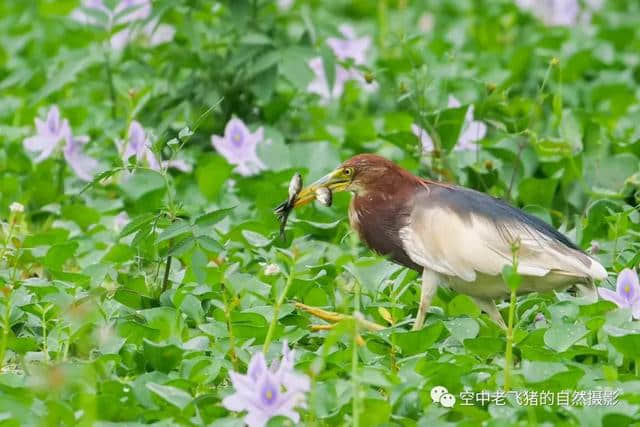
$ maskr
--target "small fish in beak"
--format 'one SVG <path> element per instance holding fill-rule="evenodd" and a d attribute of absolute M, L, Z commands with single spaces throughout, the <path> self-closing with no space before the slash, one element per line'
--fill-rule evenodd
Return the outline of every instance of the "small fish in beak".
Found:
<path fill-rule="evenodd" d="M 295 173 L 289 184 L 288 193 L 288 199 L 276 207 L 274 211 L 280 222 L 280 235 L 283 240 L 286 240 L 285 229 L 286 223 L 291 210 L 293 210 L 296 199 L 302 188 L 302 177 L 300 173 Z"/>
<path fill-rule="evenodd" d="M 330 189 L 326 187 L 318 187 L 315 191 L 316 200 L 317 200 L 323 205 L 328 207 L 332 205 L 332 193 Z"/>
<path fill-rule="evenodd" d="M 289 197 L 288 201 L 289 205 L 293 205 L 295 199 L 300 192 L 302 188 L 302 176 L 299 172 L 295 173 L 290 182 L 288 192 Z"/>

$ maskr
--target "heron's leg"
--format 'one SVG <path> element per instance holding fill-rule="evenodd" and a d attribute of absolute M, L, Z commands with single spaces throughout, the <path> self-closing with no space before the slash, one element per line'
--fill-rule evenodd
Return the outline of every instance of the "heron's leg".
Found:
<path fill-rule="evenodd" d="M 496 305 L 494 300 L 490 298 L 472 297 L 472 298 L 481 309 L 482 310 L 487 313 L 492 320 L 497 323 L 498 326 L 506 331 L 507 327 Z"/>
<path fill-rule="evenodd" d="M 438 274 L 431 270 L 424 268 L 423 270 L 420 300 L 419 307 L 413 328 L 413 330 L 419 330 L 422 328 L 428 308 L 430 307 L 431 301 L 437 289 L 439 278 Z"/>

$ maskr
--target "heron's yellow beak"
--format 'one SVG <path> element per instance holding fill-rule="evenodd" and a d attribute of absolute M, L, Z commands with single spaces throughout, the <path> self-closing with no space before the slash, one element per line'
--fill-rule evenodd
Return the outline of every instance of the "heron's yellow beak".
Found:
<path fill-rule="evenodd" d="M 294 207 L 304 206 L 312 201 L 316 198 L 316 191 L 318 188 L 325 187 L 334 192 L 344 191 L 347 188 L 351 181 L 351 176 L 345 173 L 343 168 L 338 168 L 310 185 L 302 189 L 296 198 L 294 203 Z"/>

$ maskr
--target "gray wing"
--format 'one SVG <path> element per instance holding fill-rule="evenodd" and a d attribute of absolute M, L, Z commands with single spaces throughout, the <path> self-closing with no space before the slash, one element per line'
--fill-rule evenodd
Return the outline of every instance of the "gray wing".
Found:
<path fill-rule="evenodd" d="M 463 188 L 432 185 L 416 196 L 408 224 L 400 230 L 400 236 L 404 249 L 413 261 L 424 267 L 445 275 L 458 277 L 467 282 L 476 281 L 476 274 L 500 275 L 504 266 L 512 264 L 512 245 L 518 241 L 520 249 L 518 253 L 519 261 L 518 272 L 523 275 L 544 276 L 551 272 L 583 278 L 606 279 L 606 270 L 595 260 L 578 249 L 564 236 L 542 221 L 487 195 Z"/>

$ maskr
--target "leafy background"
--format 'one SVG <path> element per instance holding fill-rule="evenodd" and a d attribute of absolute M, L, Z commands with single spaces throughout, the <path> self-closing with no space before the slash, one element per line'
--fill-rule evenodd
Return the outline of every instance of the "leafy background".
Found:
<path fill-rule="evenodd" d="M 70 20 L 76 0 L 0 2 L 0 213 L 4 223 L 0 266 L 2 346 L 0 381 L 0 422 L 4 425 L 84 425 L 113 422 L 165 423 L 191 425 L 240 425 L 241 418 L 221 407 L 221 399 L 230 393 L 229 370 L 243 371 L 251 355 L 262 348 L 278 297 L 288 279 L 293 283 L 280 310 L 267 360 L 276 358 L 285 339 L 297 349 L 299 369 L 313 379 L 303 420 L 308 425 L 351 424 L 358 418 L 365 425 L 490 424 L 627 425 L 640 420 L 640 326 L 630 313 L 604 301 L 588 305 L 566 294 L 521 296 L 516 307 L 515 388 L 523 390 L 620 390 L 617 406 L 532 406 L 480 404 L 445 409 L 431 402 L 430 387 L 444 384 L 452 393 L 501 389 L 503 381 L 505 335 L 466 297 L 440 288 L 423 330 L 409 333 L 419 294 L 418 276 L 375 256 L 360 244 L 346 222 L 347 194 L 336 195 L 333 208 L 309 206 L 294 214 L 285 241 L 280 240 L 272 208 L 285 197 L 289 178 L 299 170 L 308 183 L 357 152 L 378 152 L 423 177 L 446 179 L 501 197 L 554 224 L 584 248 L 595 252 L 611 276 L 602 286 L 614 287 L 616 272 L 640 263 L 640 146 L 638 81 L 640 77 L 640 3 L 614 0 L 573 26 L 548 26 L 510 1 L 297 1 L 286 10 L 269 1 L 154 0 L 152 16 L 176 28 L 173 42 L 151 47 L 138 40 L 117 51 L 109 47 L 109 32 Z M 55 156 L 37 164 L 22 142 L 34 133 L 33 122 L 55 103 L 77 133 L 91 136 L 85 152 L 98 160 L 105 174 L 87 187 Z M 324 42 L 345 22 L 373 40 L 366 64 L 356 67 L 379 88 L 371 93 L 351 80 L 340 98 L 326 102 L 306 90 L 314 76 L 306 61 L 321 55 L 328 71 L 337 60 Z M 211 146 L 210 135 L 223 135 L 225 124 L 235 115 L 254 128 L 262 126 L 268 141 L 257 146 L 266 170 L 252 177 L 240 176 Z M 165 158 L 180 155 L 194 167 L 191 173 L 134 168 L 125 173 L 114 141 L 125 139 L 130 121 L 136 119 L 152 132 L 153 152 Z M 311 327 L 324 322 L 296 307 L 294 301 L 346 314 L 359 310 L 368 319 L 387 327 L 379 332 L 360 331 L 364 346 L 357 338 L 354 322 L 347 318 L 328 331 Z M 450 94 L 475 108 L 475 117 L 489 126 L 476 152 L 452 150 L 464 119 L 464 110 L 446 107 Z M 438 149 L 425 154 L 411 131 L 412 122 L 430 130 Z M 10 203 L 25 204 L 12 236 L 8 236 Z M 267 264 L 279 265 L 280 274 L 265 275 Z"/>

